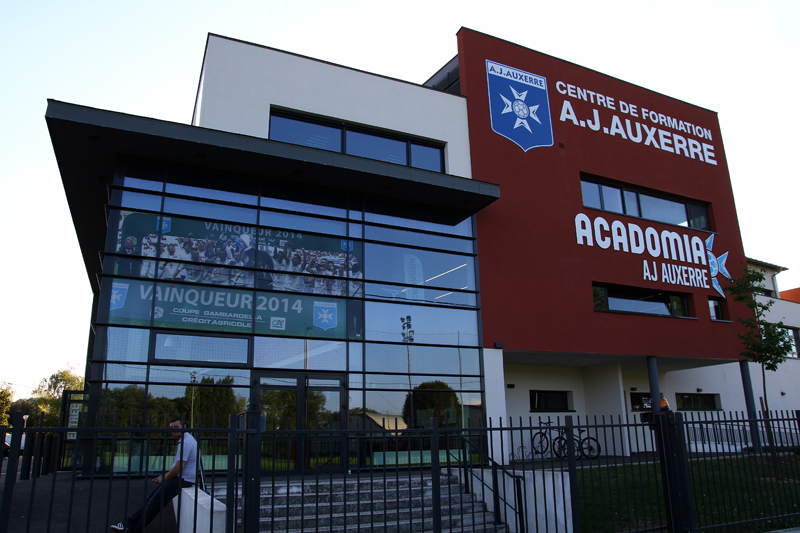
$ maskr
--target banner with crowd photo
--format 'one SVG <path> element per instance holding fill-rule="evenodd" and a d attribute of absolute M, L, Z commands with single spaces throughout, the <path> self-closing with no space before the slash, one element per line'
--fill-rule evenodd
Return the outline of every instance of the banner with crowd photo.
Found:
<path fill-rule="evenodd" d="M 340 237 L 328 237 L 275 228 L 267 228 L 227 222 L 204 221 L 171 216 L 162 216 L 121 210 L 116 252 L 149 257 L 160 257 L 172 244 L 178 252 L 184 250 L 184 246 L 188 241 L 194 249 L 200 249 L 209 255 L 221 242 L 231 249 L 243 250 L 249 246 L 268 252 L 272 257 L 277 252 L 283 252 L 291 248 L 292 252 L 306 251 L 306 261 L 325 259 L 335 261 L 340 268 L 345 268 L 354 263 L 362 264 L 363 253 L 360 243 Z"/>
<path fill-rule="evenodd" d="M 252 333 L 342 339 L 347 335 L 346 300 L 318 295 L 287 294 L 207 286 L 198 286 L 117 279 L 113 281 L 109 307 L 109 322 L 115 324 L 150 326 L 151 313 L 153 326 L 160 327 L 227 332 L 246 334 Z M 255 310 L 255 329 L 253 326 Z"/>

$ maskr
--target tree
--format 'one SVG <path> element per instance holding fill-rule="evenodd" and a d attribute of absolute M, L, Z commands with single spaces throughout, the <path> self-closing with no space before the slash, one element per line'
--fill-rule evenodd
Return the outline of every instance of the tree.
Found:
<path fill-rule="evenodd" d="M 439 427 L 454 426 L 461 415 L 461 405 L 456 394 L 449 385 L 441 381 L 436 380 L 422 383 L 407 394 L 402 410 L 402 418 L 408 427 L 425 428 L 430 427 L 430 419 L 434 417 L 439 418 Z"/>
<path fill-rule="evenodd" d="M 762 288 L 765 277 L 762 271 L 745 267 L 742 276 L 733 280 L 725 289 L 731 294 L 736 302 L 744 303 L 751 312 L 745 317 L 737 317 L 737 321 L 744 325 L 746 332 L 738 334 L 743 347 L 739 354 L 761 365 L 764 406 L 763 412 L 765 429 L 767 436 L 773 465 L 777 479 L 783 479 L 782 470 L 778 459 L 774 436 L 771 430 L 766 380 L 766 370 L 776 371 L 779 365 L 784 362 L 792 350 L 791 339 L 782 321 L 772 322 L 767 320 L 768 312 L 774 303 L 772 299 L 759 299 L 757 296 Z"/>
<path fill-rule="evenodd" d="M 65 370 L 61 370 L 42 380 L 39 385 L 33 392 L 34 400 L 36 404 L 41 410 L 45 412 L 45 427 L 54 427 L 58 426 L 61 407 L 61 399 L 62 395 L 65 390 L 83 390 L 84 386 L 84 378 L 77 375 L 74 369 L 70 368 Z"/>
<path fill-rule="evenodd" d="M 13 398 L 13 389 L 9 384 L 5 383 L 0 386 L 0 426 L 8 426 L 11 421 L 11 417 L 9 415 L 13 413 L 10 410 Z"/>
<path fill-rule="evenodd" d="M 759 289 L 763 289 L 763 284 L 765 277 L 762 271 L 745 267 L 742 276 L 734 280 L 724 289 L 731 294 L 736 302 L 744 303 L 751 312 L 745 317 L 738 317 L 737 321 L 744 325 L 746 331 L 737 335 L 742 343 L 741 355 L 761 365 L 765 407 L 769 411 L 766 382 L 766 371 L 776 371 L 779 365 L 784 362 L 792 350 L 792 343 L 788 331 L 782 321 L 774 322 L 766 320 L 769 310 L 775 302 L 771 299 L 758 299 Z"/>

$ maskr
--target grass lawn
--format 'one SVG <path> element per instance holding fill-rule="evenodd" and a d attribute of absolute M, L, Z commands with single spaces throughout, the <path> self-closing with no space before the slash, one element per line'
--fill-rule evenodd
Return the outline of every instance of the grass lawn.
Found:
<path fill-rule="evenodd" d="M 783 479 L 777 478 L 769 455 L 742 455 L 719 458 L 705 458 L 696 455 L 690 460 L 689 479 L 697 530 L 760 532 L 800 526 L 800 456 L 794 453 L 782 453 L 780 457 Z M 578 470 L 578 501 L 581 517 L 581 532 L 612 532 L 666 529 L 666 516 L 660 464 L 635 464 Z"/>

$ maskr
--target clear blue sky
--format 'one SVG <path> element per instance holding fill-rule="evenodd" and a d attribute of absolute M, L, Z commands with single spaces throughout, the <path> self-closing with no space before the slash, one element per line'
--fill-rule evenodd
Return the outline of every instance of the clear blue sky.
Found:
<path fill-rule="evenodd" d="M 456 54 L 455 34 L 461 25 L 526 46 L 718 112 L 747 255 L 791 268 L 777 278 L 782 289 L 800 286 L 800 248 L 796 241 L 798 229 L 799 165 L 792 162 L 798 151 L 800 64 L 800 2 L 688 1 L 583 1 L 573 2 L 503 1 L 315 2 L 240 1 L 24 2 L 0 1 L 0 216 L 11 246 L 2 268 L 3 290 L 2 323 L 4 342 L 0 380 L 13 384 L 18 397 L 27 397 L 40 379 L 72 364 L 83 373 L 91 308 L 91 295 L 44 119 L 47 98 L 183 123 L 190 121 L 208 31 L 414 82 L 421 83 Z"/>

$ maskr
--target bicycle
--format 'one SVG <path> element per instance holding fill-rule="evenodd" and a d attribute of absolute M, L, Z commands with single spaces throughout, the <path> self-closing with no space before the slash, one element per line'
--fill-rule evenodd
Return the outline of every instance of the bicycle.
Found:
<path fill-rule="evenodd" d="M 532 453 L 543 455 L 551 446 L 554 455 L 562 459 L 568 456 L 566 428 L 550 428 L 552 421 L 540 423 L 549 429 L 539 431 L 533 435 L 531 441 Z M 601 448 L 599 442 L 593 437 L 588 436 L 581 438 L 579 435 L 587 430 L 582 429 L 578 429 L 574 439 L 575 449 L 575 456 L 590 459 L 595 459 L 600 456 Z M 554 430 L 558 432 L 555 438 L 551 438 L 550 433 Z"/>

